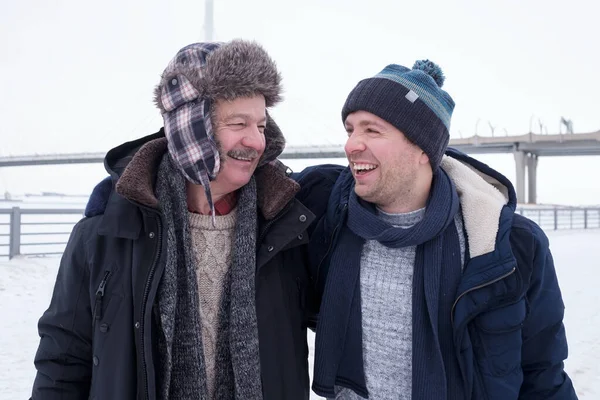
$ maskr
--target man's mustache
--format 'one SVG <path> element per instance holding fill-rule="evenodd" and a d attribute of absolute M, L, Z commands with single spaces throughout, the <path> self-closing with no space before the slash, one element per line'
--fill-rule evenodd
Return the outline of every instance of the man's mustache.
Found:
<path fill-rule="evenodd" d="M 230 150 L 227 154 L 228 157 L 237 158 L 242 158 L 255 159 L 259 157 L 259 152 L 254 149 L 249 148 L 246 148 L 242 149 L 234 149 Z"/>

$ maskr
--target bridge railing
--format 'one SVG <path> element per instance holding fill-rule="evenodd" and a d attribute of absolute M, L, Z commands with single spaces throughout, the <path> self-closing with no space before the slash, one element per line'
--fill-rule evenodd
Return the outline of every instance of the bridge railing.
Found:
<path fill-rule="evenodd" d="M 518 213 L 534 221 L 544 230 L 581 229 L 600 229 L 600 207 L 592 208 L 593 207 L 577 208 L 557 208 L 527 207 L 522 207 L 517 209 Z"/>
<path fill-rule="evenodd" d="M 49 209 L 12 207 L 12 209 L 0 209 L 0 258 L 6 257 L 10 259 L 17 256 L 35 256 L 58 255 L 63 252 L 73 227 L 83 216 L 84 209 Z"/>
<path fill-rule="evenodd" d="M 0 258 L 22 256 L 36 256 L 59 255 L 63 253 L 73 226 L 82 218 L 84 209 L 33 209 L 14 207 L 10 209 L 0 209 Z M 517 212 L 534 221 L 544 230 L 593 229 L 600 229 L 600 207 L 568 208 L 518 207 Z"/>

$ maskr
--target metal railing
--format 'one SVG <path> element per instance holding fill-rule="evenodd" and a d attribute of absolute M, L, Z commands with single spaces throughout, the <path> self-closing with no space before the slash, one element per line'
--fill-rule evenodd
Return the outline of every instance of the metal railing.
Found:
<path fill-rule="evenodd" d="M 10 209 L 0 209 L 0 257 L 33 256 L 59 255 L 63 252 L 72 229 L 79 219 L 83 217 L 84 209 L 33 209 L 14 207 Z M 600 207 L 592 208 L 558 208 L 528 207 L 516 209 L 518 213 L 534 221 L 544 230 L 583 229 L 600 229 Z"/>
<path fill-rule="evenodd" d="M 600 228 L 600 207 L 592 208 L 534 208 L 518 208 L 516 212 L 534 221 L 544 230 L 580 229 L 596 229 Z"/>
<path fill-rule="evenodd" d="M 66 245 L 73 226 L 82 218 L 84 213 L 84 209 L 34 209 L 14 207 L 10 209 L 0 209 L 0 257 L 7 257 L 11 259 L 19 255 L 30 256 L 60 255 Z"/>

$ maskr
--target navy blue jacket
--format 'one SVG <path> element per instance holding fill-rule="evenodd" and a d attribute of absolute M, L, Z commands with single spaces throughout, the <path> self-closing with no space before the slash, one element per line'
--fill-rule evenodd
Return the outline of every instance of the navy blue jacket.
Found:
<path fill-rule="evenodd" d="M 466 389 L 472 399 L 508 400 L 512 399 L 531 400 L 537 399 L 564 400 L 577 398 L 571 381 L 563 369 L 563 362 L 567 357 L 567 342 L 563 323 L 564 307 L 546 235 L 535 223 L 515 213 L 516 197 L 511 183 L 502 175 L 483 164 L 453 149 L 448 149 L 442 166 L 454 181 L 460 195 L 467 242 L 467 260 L 452 310 L 453 334 L 457 357 Z M 294 176 L 303 187 L 297 197 L 319 217 L 309 229 L 310 237 L 311 272 L 318 293 L 322 294 L 327 276 L 329 258 L 338 242 L 337 232 L 346 219 L 348 190 L 335 183 L 344 166 L 324 165 L 309 168 Z"/>

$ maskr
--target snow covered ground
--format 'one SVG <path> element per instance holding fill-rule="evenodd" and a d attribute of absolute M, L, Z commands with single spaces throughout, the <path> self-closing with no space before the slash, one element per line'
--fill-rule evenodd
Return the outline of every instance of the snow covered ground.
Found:
<path fill-rule="evenodd" d="M 574 382 L 580 399 L 591 400 L 600 399 L 600 305 L 600 291 L 597 284 L 600 279 L 600 230 L 582 231 L 568 231 L 548 232 L 567 309 L 565 321 L 570 347 L 570 356 L 566 363 L 566 367 Z M 25 399 L 29 397 L 34 374 L 33 359 L 38 343 L 36 322 L 49 303 L 59 258 L 33 258 L 0 262 L 0 330 L 2 334 L 0 342 L 0 363 L 4 368 L 4 373 L 0 375 L 0 400 Z M 311 343 L 315 337 L 309 335 Z"/>

